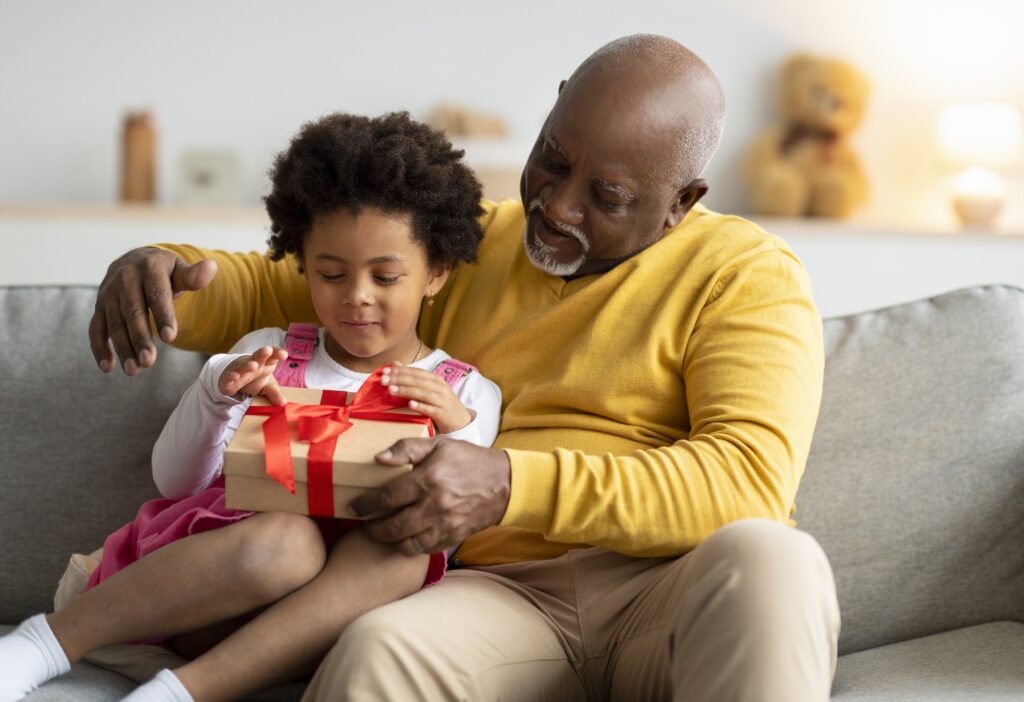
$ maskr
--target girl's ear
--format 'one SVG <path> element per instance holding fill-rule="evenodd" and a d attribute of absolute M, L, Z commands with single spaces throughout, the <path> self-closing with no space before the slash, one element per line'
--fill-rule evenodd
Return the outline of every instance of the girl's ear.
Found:
<path fill-rule="evenodd" d="M 438 293 L 444 286 L 448 278 L 451 271 L 451 267 L 446 265 L 439 265 L 431 270 L 425 290 L 426 297 L 432 297 Z"/>

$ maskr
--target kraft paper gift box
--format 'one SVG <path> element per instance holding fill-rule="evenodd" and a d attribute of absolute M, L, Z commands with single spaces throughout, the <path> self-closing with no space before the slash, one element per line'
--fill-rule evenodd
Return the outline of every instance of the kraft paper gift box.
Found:
<path fill-rule="evenodd" d="M 235 509 L 257 511 L 280 511 L 319 516 L 355 518 L 348 505 L 354 498 L 409 471 L 412 466 L 382 466 L 374 461 L 374 456 L 401 439 L 433 436 L 433 428 L 429 419 L 405 407 L 407 401 L 392 396 L 380 385 L 378 371 L 355 394 L 315 389 L 282 388 L 289 405 L 274 408 L 264 397 L 256 397 L 225 452 L 224 469 L 227 507 Z"/>

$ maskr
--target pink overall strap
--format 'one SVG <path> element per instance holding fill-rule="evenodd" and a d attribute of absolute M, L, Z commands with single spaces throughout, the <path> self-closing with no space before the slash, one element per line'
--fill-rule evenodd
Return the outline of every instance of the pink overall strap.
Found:
<path fill-rule="evenodd" d="M 288 329 L 285 341 L 285 349 L 288 353 L 288 358 L 276 366 L 274 374 L 279 385 L 286 387 L 306 388 L 305 377 L 308 364 L 319 341 L 318 328 L 316 324 L 304 323 L 291 323 Z"/>
<path fill-rule="evenodd" d="M 474 366 L 452 358 L 450 358 L 440 363 L 433 371 L 433 373 L 443 378 L 453 392 L 457 392 L 459 387 L 464 379 L 474 372 L 479 372 Z"/>

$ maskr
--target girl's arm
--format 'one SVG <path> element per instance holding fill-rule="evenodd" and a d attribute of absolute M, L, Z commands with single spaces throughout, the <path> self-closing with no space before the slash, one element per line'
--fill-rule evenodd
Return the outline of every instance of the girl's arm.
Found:
<path fill-rule="evenodd" d="M 471 442 L 480 446 L 488 447 L 492 445 L 498 433 L 500 422 L 502 396 L 500 388 L 493 382 L 478 372 L 467 377 L 456 395 L 461 402 L 474 416 L 473 420 L 466 426 L 453 432 L 444 435 L 449 438 Z"/>
<path fill-rule="evenodd" d="M 166 424 L 154 447 L 152 461 L 154 480 L 163 497 L 180 498 L 196 494 L 210 485 L 221 473 L 224 450 L 234 435 L 252 400 L 238 400 L 220 393 L 218 382 L 225 368 L 237 358 L 266 345 L 274 346 L 283 343 L 285 332 L 279 329 L 262 329 L 245 336 L 232 348 L 230 353 L 214 355 L 205 364 L 198 378 L 186 391 Z"/>

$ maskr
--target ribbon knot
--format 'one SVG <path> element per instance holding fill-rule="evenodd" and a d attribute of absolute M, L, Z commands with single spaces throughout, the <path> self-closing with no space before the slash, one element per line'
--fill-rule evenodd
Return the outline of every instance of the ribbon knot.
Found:
<path fill-rule="evenodd" d="M 325 441 L 338 436 L 351 428 L 352 424 L 350 417 L 351 411 L 348 406 L 343 406 L 322 416 L 316 414 L 303 411 L 305 409 L 327 409 L 326 405 L 314 406 L 292 404 L 296 409 L 292 412 L 296 419 L 296 424 L 298 440 L 309 443 L 315 443 Z"/>

